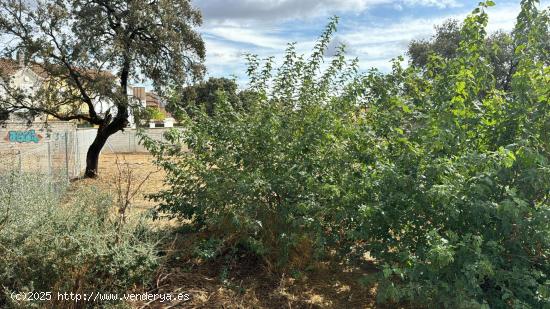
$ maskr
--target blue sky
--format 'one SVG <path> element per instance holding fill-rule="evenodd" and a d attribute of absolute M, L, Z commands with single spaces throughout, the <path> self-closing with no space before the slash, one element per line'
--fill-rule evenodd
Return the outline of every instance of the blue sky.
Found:
<path fill-rule="evenodd" d="M 194 5 L 202 10 L 204 22 L 200 30 L 206 43 L 208 75 L 216 77 L 236 75 L 241 85 L 246 83 L 244 53 L 254 53 L 263 58 L 273 56 L 280 59 L 288 42 L 297 42 L 298 51 L 307 55 L 330 17 L 336 15 L 340 16 L 340 21 L 334 44 L 345 43 L 350 57 L 359 57 L 361 70 L 365 70 L 374 67 L 386 72 L 390 67 L 390 60 L 399 55 L 403 55 L 410 40 L 430 37 L 434 32 L 434 26 L 449 18 L 462 19 L 475 8 L 479 1 L 449 0 L 194 0 Z M 492 32 L 501 29 L 508 31 L 512 29 L 519 10 L 520 0 L 496 0 L 497 5 L 488 10 L 490 20 L 488 30 Z M 543 0 L 540 7 L 549 7 L 550 0 Z"/>

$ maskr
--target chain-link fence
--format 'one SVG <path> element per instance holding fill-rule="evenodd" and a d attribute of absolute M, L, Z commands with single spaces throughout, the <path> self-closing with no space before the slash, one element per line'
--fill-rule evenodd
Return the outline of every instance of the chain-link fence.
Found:
<path fill-rule="evenodd" d="M 75 131 L 57 132 L 53 134 L 46 140 L 42 141 L 31 147 L 18 147 L 15 145 L 9 150 L 2 153 L 0 160 L 0 173 L 10 172 L 29 173 L 45 175 L 55 179 L 63 179 L 68 180 L 74 178 L 79 177 L 85 167 L 85 162 L 86 152 L 96 133 L 95 130 L 87 130 L 83 131 Z"/>
<path fill-rule="evenodd" d="M 4 175 L 8 172 L 29 173 L 44 175 L 56 179 L 70 180 L 82 176 L 86 166 L 86 154 L 97 133 L 97 129 L 80 129 L 49 133 L 48 136 L 36 143 L 21 143 L 13 142 L 1 145 L 0 150 L 0 175 Z M 134 129 L 116 133 L 110 137 L 102 151 L 106 153 L 146 153 L 147 149 L 139 143 L 138 133 Z M 163 140 L 163 134 L 169 129 L 144 129 L 145 134 L 156 140 Z"/>

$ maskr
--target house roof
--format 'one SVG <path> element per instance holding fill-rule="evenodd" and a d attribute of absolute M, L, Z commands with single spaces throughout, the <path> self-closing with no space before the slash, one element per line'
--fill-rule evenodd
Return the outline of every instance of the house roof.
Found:
<path fill-rule="evenodd" d="M 161 102 L 159 96 L 155 93 L 151 92 L 147 92 L 146 95 L 146 106 L 152 106 L 161 107 Z"/>
<path fill-rule="evenodd" d="M 149 107 L 156 107 L 166 114 L 167 118 L 173 116 L 166 110 L 165 105 L 161 100 L 159 95 L 153 92 L 146 92 L 146 106 Z"/>
<path fill-rule="evenodd" d="M 0 60 L 0 74 L 5 74 L 9 76 L 14 74 L 20 70 L 25 68 L 29 68 L 36 74 L 40 77 L 45 79 L 49 77 L 48 71 L 47 71 L 42 64 L 34 62 L 22 66 L 15 59 L 4 58 Z M 104 77 L 114 77 L 112 73 L 107 71 L 99 71 L 99 75 L 97 71 L 86 69 L 80 69 L 76 68 L 77 71 L 83 73 L 89 77 L 94 77 L 98 75 Z"/>
<path fill-rule="evenodd" d="M 31 63 L 23 67 L 16 61 L 12 59 L 8 59 L 4 58 L 5 59 L 0 59 L 0 74 L 4 74 L 10 76 L 22 69 L 27 68 L 31 69 L 33 73 L 34 73 L 40 77 L 45 78 L 49 77 L 47 73 L 41 65 L 37 63 Z"/>
<path fill-rule="evenodd" d="M 7 59 L 0 59 L 0 72 L 2 72 L 4 74 L 13 75 L 16 71 L 20 69 L 20 68 L 15 61 Z"/>

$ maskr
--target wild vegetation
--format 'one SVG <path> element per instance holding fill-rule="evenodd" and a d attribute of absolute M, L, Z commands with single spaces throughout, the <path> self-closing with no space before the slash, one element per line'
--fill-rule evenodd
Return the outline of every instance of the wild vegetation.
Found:
<path fill-rule="evenodd" d="M 538 0 L 523 0 L 514 32 L 489 35 L 486 30 L 491 0 L 484 1 L 462 22 L 448 22 L 429 40 L 412 42 L 408 51 L 410 62 L 407 66 L 401 56 L 393 61 L 391 72 L 360 71 L 357 59 L 348 59 L 344 45 L 329 60 L 325 55 L 337 29 L 338 18 L 332 19 L 308 56 L 298 54 L 295 44 L 289 44 L 282 63 L 248 54 L 249 87 L 239 90 L 234 80 L 216 77 L 183 89 L 181 76 L 195 66 L 180 62 L 188 52 L 202 59 L 204 53 L 201 41 L 187 24 L 199 24 L 199 14 L 183 0 L 152 1 L 150 5 L 171 8 L 176 4 L 177 10 L 141 10 L 147 2 L 131 1 L 136 6 L 124 7 L 117 1 L 62 1 L 51 1 L 27 17 L 43 31 L 21 39 L 21 47 L 43 58 L 53 77 L 62 78 L 71 91 L 62 93 L 65 101 L 86 103 L 83 89 L 108 91 L 119 105 L 117 115 L 60 115 L 62 103 L 42 112 L 63 117 L 100 117 L 100 130 L 118 130 L 128 116 L 129 103 L 120 97 L 125 81 L 141 67 L 172 94 L 169 109 L 185 128 L 169 131 L 162 143 L 143 136 L 143 141 L 166 174 L 165 189 L 150 196 L 159 204 L 158 213 L 179 219 L 178 229 L 162 228 L 163 236 L 177 234 L 163 245 L 142 216 L 131 215 L 132 199 L 142 192 L 144 182 L 132 183 L 132 168 L 146 170 L 140 165 L 119 167 L 115 181 L 103 184 L 116 192 L 114 197 L 96 188 L 82 188 L 35 175 L 6 172 L 0 178 L 0 308 L 74 308 L 75 302 L 18 302 L 11 297 L 12 292 L 124 293 L 148 288 L 161 292 L 170 282 L 199 276 L 181 276 L 213 265 L 225 263 L 217 275 L 223 287 L 244 294 L 242 283 L 232 283 L 230 272 L 241 265 L 256 267 L 242 272 L 258 281 L 274 276 L 283 292 L 287 276 L 302 278 L 328 264 L 338 266 L 331 274 L 343 269 L 359 270 L 364 291 L 374 291 L 380 307 L 443 308 L 547 308 L 550 303 L 550 202 L 550 11 L 537 9 Z M 91 80 L 74 68 L 100 64 L 82 56 L 91 53 L 119 74 Z M 11 25 L 9 16 L 16 18 L 22 2 L 9 0 L 1 5 L 0 30 L 14 29 L 27 36 L 24 25 Z M 133 48 L 158 35 L 173 51 Z M 103 30 L 123 45 L 104 50 L 94 33 Z M 75 305 L 92 308 L 128 307 L 135 304 L 109 301 Z M 186 30 L 170 32 L 154 21 L 165 18 Z M 160 118 L 159 110 L 143 110 L 142 119 Z M 104 22 L 97 28 L 82 28 L 96 18 Z M 110 89 L 102 78 L 119 80 L 120 85 Z M 72 37 L 66 25 L 74 25 L 82 36 Z M 151 18 L 132 24 L 138 11 Z M 331 304 L 344 307 L 351 294 Z M 125 62 L 127 55 L 138 61 L 136 67 Z M 186 37 L 192 38 L 191 45 L 180 49 Z M 93 41 L 86 52 L 75 48 Z M 66 45 L 52 48 L 58 38 Z M 371 296 L 354 298 L 355 305 Z M 189 287 L 197 282 L 186 282 L 178 287 Z M 81 90 L 80 79 L 87 81 Z"/>
<path fill-rule="evenodd" d="M 456 50 L 451 57 L 428 51 L 422 66 L 414 62 L 404 68 L 402 58 L 394 59 L 392 72 L 384 73 L 374 69 L 364 74 L 358 72 L 357 61 L 346 59 L 343 45 L 329 63 L 324 63 L 324 52 L 336 29 L 337 19 L 331 21 L 309 57 L 298 55 L 293 44 L 289 44 L 283 64 L 275 70 L 273 59 L 259 60 L 257 56 L 249 55 L 249 90 L 254 96 L 245 111 L 235 107 L 226 91 L 216 91 L 215 109 L 192 108 L 192 117 L 184 115 L 185 130 L 170 132 L 165 144 L 144 138 L 144 142 L 167 173 L 168 189 L 152 196 L 161 203 L 160 210 L 190 222 L 204 236 L 202 249 L 205 257 L 232 256 L 236 261 L 244 251 L 259 257 L 272 272 L 298 273 L 314 267 L 315 262 L 335 258 L 347 265 L 361 265 L 369 255 L 381 270 L 376 275 L 365 276 L 363 284 L 376 286 L 379 303 L 445 308 L 543 308 L 550 303 L 550 124 L 549 11 L 536 9 L 537 1 L 524 0 L 510 42 L 512 71 L 508 85 L 504 86 L 491 58 L 500 44 L 487 39 L 488 8 L 494 5 L 493 1 L 484 1 L 461 23 Z M 191 151 L 183 150 L 181 144 L 187 144 Z"/>
<path fill-rule="evenodd" d="M 127 293 L 145 285 L 150 281 L 160 262 L 156 237 L 142 219 L 134 217 L 127 218 L 113 212 L 114 202 L 111 196 L 94 188 L 70 189 L 77 191 L 67 192 L 67 185 L 54 185 L 38 175 L 23 175 L 15 174 L 0 176 L 0 205 L 2 205 L 0 216 L 0 280 L 2 289 L 0 293 L 0 308 L 75 308 L 75 306 L 94 308 L 120 308 L 128 306 L 124 302 L 112 300 L 89 302 L 59 299 L 57 293 L 104 293 L 110 295 Z M 12 293 L 32 293 L 33 297 L 29 300 L 13 298 Z"/>

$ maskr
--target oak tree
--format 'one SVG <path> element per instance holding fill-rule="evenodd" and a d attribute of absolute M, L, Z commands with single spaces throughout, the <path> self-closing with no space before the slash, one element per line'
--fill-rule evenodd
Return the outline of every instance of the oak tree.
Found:
<path fill-rule="evenodd" d="M 212 77 L 207 80 L 186 87 L 174 94 L 169 101 L 167 108 L 170 112 L 174 114 L 180 119 L 186 115 L 193 117 L 197 110 L 204 110 L 207 114 L 211 116 L 215 113 L 216 105 L 219 100 L 218 96 L 223 95 L 234 108 L 243 108 L 246 100 L 241 100 L 241 94 L 238 90 L 237 82 L 233 79 L 227 78 L 216 78 Z"/>
<path fill-rule="evenodd" d="M 7 0 L 0 3 L 0 51 L 3 57 L 13 58 L 15 52 L 25 56 L 24 61 L 44 78 L 38 87 L 32 91 L 13 87 L 5 65 L 0 70 L 3 80 L 4 94 L 0 100 L 0 110 L 5 114 L 20 112 L 35 115 L 43 114 L 62 120 L 81 120 L 98 126 L 97 136 L 88 150 L 85 176 L 97 177 L 99 155 L 109 136 L 127 127 L 132 101 L 128 94 L 129 83 L 136 81 L 149 81 L 161 96 L 167 88 L 175 89 L 201 76 L 204 70 L 202 63 L 205 56 L 204 44 L 196 28 L 202 21 L 200 12 L 192 6 L 189 0 L 41 0 L 37 1 Z M 106 110 L 100 110 L 97 106 L 107 106 Z"/>

